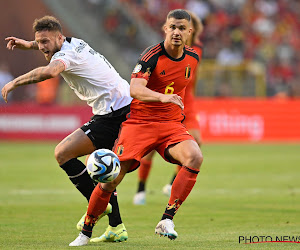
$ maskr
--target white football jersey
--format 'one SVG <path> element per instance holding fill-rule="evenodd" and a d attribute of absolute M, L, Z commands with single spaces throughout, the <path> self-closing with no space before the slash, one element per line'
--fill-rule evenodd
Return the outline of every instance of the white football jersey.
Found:
<path fill-rule="evenodd" d="M 93 113 L 96 115 L 103 115 L 119 109 L 130 104 L 132 99 L 130 96 L 130 87 L 127 81 L 123 79 L 110 63 L 109 63 L 105 57 L 94 50 L 84 41 L 76 38 L 66 38 L 60 51 L 56 52 L 52 57 L 51 62 L 57 60 L 61 61 L 65 65 L 65 69 L 61 74 L 70 87 L 80 99 L 86 101 L 88 105 L 92 107 Z"/>

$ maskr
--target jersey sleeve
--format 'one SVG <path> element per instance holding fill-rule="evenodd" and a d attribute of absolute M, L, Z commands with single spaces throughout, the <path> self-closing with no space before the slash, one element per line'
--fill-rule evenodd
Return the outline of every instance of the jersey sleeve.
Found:
<path fill-rule="evenodd" d="M 153 72 L 156 66 L 159 54 L 159 53 L 162 49 L 159 43 L 158 45 L 147 48 L 141 55 L 131 75 L 131 78 L 142 78 L 148 81 L 152 72 Z"/>
<path fill-rule="evenodd" d="M 192 47 L 197 53 L 199 57 L 199 64 L 201 63 L 203 51 L 203 45 L 200 43 L 196 43 L 198 44 L 194 44 Z"/>
<path fill-rule="evenodd" d="M 69 71 L 74 64 L 74 52 L 70 51 L 59 51 L 54 54 L 51 60 L 51 62 L 55 61 L 59 61 L 63 63 L 65 67 L 65 71 Z"/>

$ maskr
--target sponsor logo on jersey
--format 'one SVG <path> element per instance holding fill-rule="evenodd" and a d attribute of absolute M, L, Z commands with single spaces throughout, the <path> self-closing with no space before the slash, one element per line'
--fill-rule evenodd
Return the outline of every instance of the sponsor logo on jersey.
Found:
<path fill-rule="evenodd" d="M 165 71 L 164 69 L 161 73 L 160 71 L 160 75 L 166 75 Z"/>
<path fill-rule="evenodd" d="M 87 43 L 86 43 L 82 41 L 81 41 L 79 46 L 76 47 L 75 50 L 77 53 L 81 53 L 83 50 L 87 45 Z"/>
<path fill-rule="evenodd" d="M 84 126 L 88 126 L 92 123 L 96 121 L 93 119 L 91 119 L 91 120 L 85 123 Z"/>

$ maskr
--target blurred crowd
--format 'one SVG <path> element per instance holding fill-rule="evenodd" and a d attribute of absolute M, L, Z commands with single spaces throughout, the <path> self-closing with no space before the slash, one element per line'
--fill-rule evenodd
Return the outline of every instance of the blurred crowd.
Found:
<path fill-rule="evenodd" d="M 194 12 L 202 21 L 204 25 L 204 31 L 200 37 L 204 47 L 203 59 L 207 61 L 215 60 L 218 65 L 229 66 L 237 66 L 247 62 L 253 62 L 260 66 L 259 72 L 264 72 L 266 87 L 265 95 L 269 97 L 300 97 L 300 0 L 170 0 L 115 0 L 111 1 L 99 0 L 86 0 L 86 5 L 90 11 L 94 11 L 99 17 L 98 21 L 108 35 L 127 51 L 128 55 L 136 60 L 139 53 L 148 46 L 138 35 L 139 30 L 146 25 L 156 32 L 163 39 L 162 25 L 164 24 L 166 15 L 171 9 L 182 8 Z M 40 103 L 52 104 L 59 99 L 55 94 L 45 96 L 44 85 L 37 85 L 36 97 L 32 93 L 32 86 L 28 87 L 31 99 L 35 99 Z M 1 87 L 13 77 L 6 65 L 2 62 L 0 66 L 0 83 Z M 230 79 L 220 84 L 220 88 L 212 96 L 236 96 L 228 90 L 228 82 L 234 82 Z M 63 85 L 56 82 L 53 85 L 53 91 L 60 91 Z M 19 96 L 11 96 L 12 100 L 23 100 L 24 92 Z M 237 83 L 246 85 L 248 80 L 242 81 L 238 78 Z M 255 92 L 246 94 L 240 96 L 256 96 Z M 199 95 L 207 95 L 201 90 Z M 67 95 L 72 95 L 69 91 Z"/>
<path fill-rule="evenodd" d="M 177 8 L 183 8 L 194 12 L 200 17 L 204 24 L 204 31 L 201 37 L 204 47 L 203 59 L 216 59 L 219 64 L 224 65 L 237 65 L 246 60 L 250 60 L 260 62 L 265 68 L 267 79 L 267 95 L 272 96 L 276 95 L 281 96 L 300 96 L 300 21 L 300 0 L 294 0 L 186 0 L 120 0 L 131 5 L 136 12 L 151 26 L 160 33 L 161 27 L 169 10 Z"/>

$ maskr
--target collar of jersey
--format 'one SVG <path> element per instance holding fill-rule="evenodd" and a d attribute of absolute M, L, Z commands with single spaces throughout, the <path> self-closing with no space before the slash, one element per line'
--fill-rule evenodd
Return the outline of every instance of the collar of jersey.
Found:
<path fill-rule="evenodd" d="M 186 54 L 185 46 L 183 49 L 184 51 L 183 50 L 183 55 L 179 58 L 177 58 L 177 59 L 170 56 L 166 51 L 164 46 L 164 42 L 165 41 L 161 42 L 161 45 L 163 54 L 165 54 L 170 60 L 175 61 L 180 61 L 184 59 Z"/>

